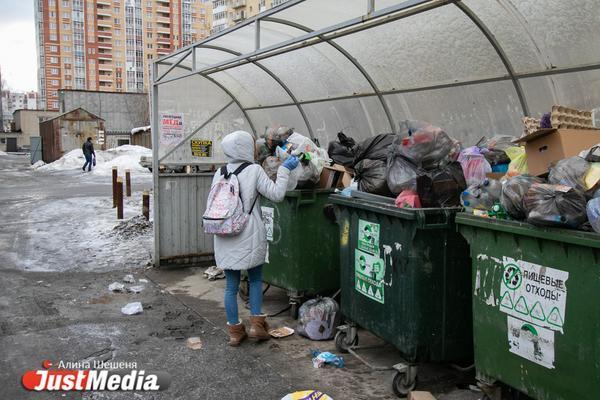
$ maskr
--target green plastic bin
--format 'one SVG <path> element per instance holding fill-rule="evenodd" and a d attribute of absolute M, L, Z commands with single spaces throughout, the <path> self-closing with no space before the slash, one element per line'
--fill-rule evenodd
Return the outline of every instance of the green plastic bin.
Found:
<path fill-rule="evenodd" d="M 327 214 L 326 209 L 332 189 L 316 189 L 314 190 L 300 190 L 288 191 L 283 202 L 277 203 L 266 200 L 262 201 L 261 207 L 266 226 L 269 243 L 269 261 L 263 268 L 263 281 L 288 291 L 292 308 L 291 315 L 296 316 L 298 306 L 303 296 L 315 294 L 332 294 L 340 288 L 339 265 L 339 232 L 332 213 Z"/>
<path fill-rule="evenodd" d="M 600 398 L 600 234 L 558 229 L 541 229 L 522 222 L 485 219 L 461 213 L 456 219 L 460 233 L 469 241 L 472 259 L 474 344 L 475 362 L 478 378 L 487 385 L 500 381 L 538 400 L 579 400 Z"/>
<path fill-rule="evenodd" d="M 402 209 L 390 204 L 359 198 L 331 195 L 331 200 L 336 207 L 336 214 L 340 228 L 341 291 L 341 311 L 349 325 L 342 328 L 335 339 L 339 351 L 355 350 L 358 340 L 356 330 L 351 326 L 358 324 L 397 348 L 410 368 L 397 371 L 393 387 L 397 395 L 405 395 L 415 384 L 418 362 L 472 361 L 472 338 L 469 258 L 467 242 L 457 233 L 453 218 L 459 209 Z"/>

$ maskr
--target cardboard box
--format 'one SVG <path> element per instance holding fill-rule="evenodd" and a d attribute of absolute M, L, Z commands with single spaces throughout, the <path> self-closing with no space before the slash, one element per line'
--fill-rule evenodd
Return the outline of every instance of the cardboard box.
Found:
<path fill-rule="evenodd" d="M 429 392 L 425 391 L 411 391 L 408 396 L 408 400 L 436 400 L 434 396 Z"/>
<path fill-rule="evenodd" d="M 324 167 L 318 184 L 318 188 L 343 188 L 349 186 L 352 178 L 351 174 L 349 173 L 347 169 L 340 165 L 335 164 L 333 165 Z"/>
<path fill-rule="evenodd" d="M 553 163 L 563 159 L 578 155 L 581 151 L 586 150 L 600 143 L 600 130 L 576 129 L 542 129 L 514 141 L 525 146 L 529 174 L 536 176 L 545 174 Z"/>

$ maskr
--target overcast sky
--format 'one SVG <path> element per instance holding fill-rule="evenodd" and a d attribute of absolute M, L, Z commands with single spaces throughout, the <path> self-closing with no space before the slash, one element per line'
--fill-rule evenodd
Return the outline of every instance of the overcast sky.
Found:
<path fill-rule="evenodd" d="M 0 0 L 0 66 L 3 80 L 5 80 L 11 90 L 20 91 L 37 90 L 37 72 L 34 13 L 34 0 Z"/>

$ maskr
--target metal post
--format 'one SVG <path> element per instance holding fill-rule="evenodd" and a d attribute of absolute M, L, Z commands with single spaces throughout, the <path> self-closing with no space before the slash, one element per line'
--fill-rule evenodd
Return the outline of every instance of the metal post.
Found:
<path fill-rule="evenodd" d="M 255 23 L 255 50 L 261 49 L 260 48 L 260 20 L 257 19 Z"/>
<path fill-rule="evenodd" d="M 192 47 L 192 71 L 196 71 L 196 49 L 197 51 L 196 47 Z"/>
<path fill-rule="evenodd" d="M 123 219 L 123 182 L 121 177 L 120 176 L 117 180 L 117 219 Z"/>
<path fill-rule="evenodd" d="M 131 197 L 131 183 L 130 170 L 128 169 L 125 170 L 126 186 L 126 195 L 127 197 Z"/>
<path fill-rule="evenodd" d="M 148 191 L 144 191 L 142 197 L 142 213 L 145 219 L 149 221 L 150 201 L 150 196 Z"/>
<path fill-rule="evenodd" d="M 118 171 L 116 166 L 112 166 L 112 184 L 113 204 L 113 208 L 117 207 L 117 187 Z"/>
<path fill-rule="evenodd" d="M 367 0 L 367 14 L 370 14 L 374 12 L 375 10 L 375 0 Z"/>
<path fill-rule="evenodd" d="M 160 239 L 159 200 L 159 164 L 159 153 L 160 143 L 158 107 L 158 100 L 159 90 L 158 85 L 153 81 L 158 75 L 158 66 L 155 62 L 153 65 L 153 79 L 151 103 L 151 126 L 152 140 L 153 162 L 153 193 L 154 207 L 153 211 L 154 219 L 154 264 L 156 267 L 160 267 Z"/>

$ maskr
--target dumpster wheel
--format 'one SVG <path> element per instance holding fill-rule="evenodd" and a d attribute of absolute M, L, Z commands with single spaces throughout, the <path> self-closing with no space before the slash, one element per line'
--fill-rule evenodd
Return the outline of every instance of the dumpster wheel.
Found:
<path fill-rule="evenodd" d="M 409 392 L 413 390 L 416 386 L 417 382 L 416 375 L 412 382 L 409 382 L 408 372 L 399 372 L 399 371 L 394 374 L 392 385 L 393 392 L 399 397 L 404 398 L 408 396 Z"/>
<path fill-rule="evenodd" d="M 348 337 L 347 332 L 343 330 L 339 330 L 335 336 L 335 345 L 337 350 L 342 353 L 348 353 L 349 348 L 354 347 L 352 346 L 357 346 L 359 342 L 358 335 L 355 335 L 351 343 L 348 343 Z"/>

